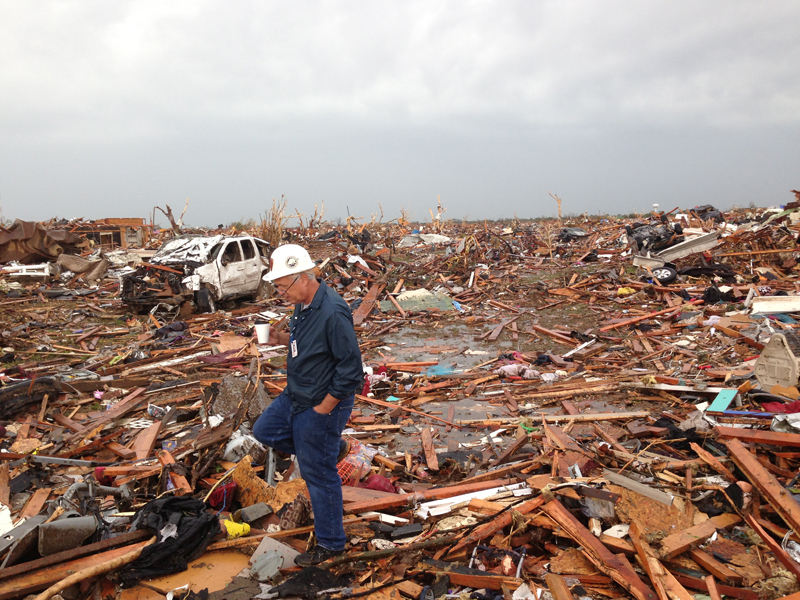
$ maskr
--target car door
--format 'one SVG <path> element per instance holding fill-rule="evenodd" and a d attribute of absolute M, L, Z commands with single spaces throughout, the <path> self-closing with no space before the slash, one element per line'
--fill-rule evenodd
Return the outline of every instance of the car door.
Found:
<path fill-rule="evenodd" d="M 256 292 L 259 286 L 261 274 L 263 268 L 260 256 L 251 239 L 240 239 L 240 243 L 243 254 L 244 269 L 245 275 L 244 286 L 242 292 L 248 294 Z"/>
<path fill-rule="evenodd" d="M 229 240 L 219 254 L 216 260 L 218 265 L 220 276 L 221 299 L 227 297 L 242 294 L 245 287 L 246 277 L 245 263 L 238 240 Z"/>

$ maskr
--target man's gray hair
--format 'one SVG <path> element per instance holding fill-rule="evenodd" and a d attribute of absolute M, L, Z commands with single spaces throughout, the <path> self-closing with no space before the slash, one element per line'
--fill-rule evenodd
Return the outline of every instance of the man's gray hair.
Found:
<path fill-rule="evenodd" d="M 300 276 L 305 275 L 308 279 L 313 281 L 316 280 L 316 276 L 313 270 L 309 270 L 301 273 L 300 272 Z"/>

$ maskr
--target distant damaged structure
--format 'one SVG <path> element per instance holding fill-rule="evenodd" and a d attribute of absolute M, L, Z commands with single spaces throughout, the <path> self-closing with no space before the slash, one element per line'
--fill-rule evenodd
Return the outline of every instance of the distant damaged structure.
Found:
<path fill-rule="evenodd" d="M 61 229 L 47 228 L 43 223 L 15 220 L 9 229 L 0 228 L 0 263 L 16 262 L 20 264 L 32 264 L 55 259 L 64 252 L 77 253 L 87 244 L 85 240 L 69 231 Z"/>

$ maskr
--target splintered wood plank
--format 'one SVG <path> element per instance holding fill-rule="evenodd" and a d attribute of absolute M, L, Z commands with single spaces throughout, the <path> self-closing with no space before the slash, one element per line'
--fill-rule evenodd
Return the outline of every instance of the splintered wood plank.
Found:
<path fill-rule="evenodd" d="M 429 427 L 423 427 L 421 435 L 421 440 L 428 468 L 434 471 L 438 471 L 439 467 L 438 458 L 436 454 L 431 434 Z"/>
<path fill-rule="evenodd" d="M 546 436 L 555 447 L 565 451 L 565 468 L 572 465 L 577 464 L 583 473 L 591 459 L 586 456 L 582 448 L 568 435 L 559 427 L 554 425 L 550 426 L 544 421 L 543 426 Z"/>
<path fill-rule="evenodd" d="M 392 494 L 393 497 L 389 497 L 372 501 L 351 503 L 345 506 L 345 512 L 349 514 L 370 511 L 378 511 L 407 506 L 409 501 L 417 501 L 421 502 L 442 499 L 506 485 L 507 481 L 499 479 L 491 480 L 431 489 L 407 494 Z"/>
<path fill-rule="evenodd" d="M 111 561 L 137 549 L 142 548 L 150 542 L 145 541 L 128 546 L 124 546 L 45 568 L 29 573 L 24 573 L 0 582 L 0 600 L 7 600 L 23 596 L 46 589 L 57 582 L 76 572 Z"/>
<path fill-rule="evenodd" d="M 800 534 L 800 507 L 789 492 L 774 478 L 742 444 L 738 439 L 733 439 L 725 443 L 734 462 L 762 495 L 796 534 Z"/>
<path fill-rule="evenodd" d="M 555 600 L 574 600 L 574 597 L 568 585 L 563 577 L 554 573 L 547 573 L 545 576 L 545 582 L 551 594 Z"/>
<path fill-rule="evenodd" d="M 373 461 L 389 469 L 394 472 L 399 472 L 401 473 L 405 471 L 405 467 L 402 465 L 390 459 L 379 454 L 377 454 L 373 457 Z"/>
<path fill-rule="evenodd" d="M 711 599 L 712 600 L 723 600 L 718 589 L 713 575 L 709 575 L 704 578 L 708 588 L 708 593 Z"/>
<path fill-rule="evenodd" d="M 721 463 L 717 458 L 694 442 L 693 441 L 690 445 L 700 459 L 710 466 L 732 483 L 735 483 L 738 479 L 725 467 Z"/>
<path fill-rule="evenodd" d="M 149 538 L 152 534 L 146 528 L 133 532 L 125 533 L 109 539 L 61 552 L 0 569 L 0 580 L 5 580 L 18 575 L 51 567 L 67 561 L 72 560 L 121 546 L 123 546 Z"/>
<path fill-rule="evenodd" d="M 504 464 L 529 440 L 527 434 L 522 434 L 516 438 L 516 439 L 499 457 L 490 463 L 493 466 Z"/>
<path fill-rule="evenodd" d="M 609 576 L 638 600 L 657 600 L 657 594 L 643 582 L 627 562 L 610 551 L 557 500 L 553 500 L 542 507 L 543 511 L 561 526 L 568 535 L 577 543 L 583 547 L 584 554 L 600 571 Z"/>
<path fill-rule="evenodd" d="M 136 453 L 132 450 L 116 442 L 109 442 L 105 444 L 106 448 L 118 456 L 126 460 L 130 460 L 136 458 Z"/>
<path fill-rule="evenodd" d="M 53 420 L 58 424 L 74 432 L 78 431 L 83 427 L 78 423 L 59 412 L 52 413 Z"/>
<path fill-rule="evenodd" d="M 503 390 L 504 393 L 505 403 L 509 410 L 514 416 L 518 416 L 519 412 L 519 408 L 517 403 L 508 389 Z"/>
<path fill-rule="evenodd" d="M 354 325 L 360 325 L 368 316 L 374 307 L 380 292 L 386 287 L 375 283 L 369 290 L 367 294 L 362 301 L 361 305 L 356 310 L 353 315 L 353 319 Z"/>
<path fill-rule="evenodd" d="M 698 304 L 704 301 L 701 299 L 694 299 L 684 304 L 658 311 L 653 312 L 640 316 L 606 326 L 599 329 L 600 332 L 605 332 L 622 327 L 626 327 L 632 324 L 642 321 L 664 314 L 676 311 L 685 306 Z"/>
<path fill-rule="evenodd" d="M 71 450 L 65 451 L 58 455 L 61 458 L 68 458 L 89 452 L 103 447 L 106 443 L 115 438 L 120 436 L 123 432 L 122 429 L 118 429 L 110 434 L 85 445 L 75 447 Z"/>
<path fill-rule="evenodd" d="M 491 375 L 474 380 L 468 385 L 464 392 L 465 395 L 468 396 L 474 393 L 478 386 L 489 381 L 500 378 L 498 374 Z"/>
<path fill-rule="evenodd" d="M 10 489 L 9 485 L 10 475 L 10 468 L 7 462 L 3 461 L 0 465 L 0 502 L 6 506 L 10 507 Z"/>
<path fill-rule="evenodd" d="M 422 417 L 438 421 L 446 425 L 456 426 L 460 428 L 460 425 L 456 423 L 448 421 L 439 417 L 432 415 L 403 406 L 398 406 L 392 403 L 356 394 L 355 396 L 357 400 L 361 401 L 393 410 L 397 409 L 406 412 L 418 415 Z M 388 429 L 390 426 L 377 426 L 376 429 Z M 366 430 L 369 426 L 361 428 Z"/>
<path fill-rule="evenodd" d="M 26 519 L 36 515 L 40 512 L 48 498 L 52 490 L 51 488 L 42 488 L 35 491 L 31 496 L 23 509 L 18 516 L 19 519 L 26 518 Z"/>
<path fill-rule="evenodd" d="M 732 598 L 736 598 L 742 600 L 760 600 L 760 596 L 756 591 L 749 589 L 717 584 L 717 588 L 719 592 Z M 676 572 L 673 575 L 677 581 L 687 588 L 708 592 L 708 586 L 704 579 L 686 576 Z M 800 600 L 800 596 L 796 599 L 791 596 L 787 596 L 781 600 Z"/>
<path fill-rule="evenodd" d="M 421 571 L 433 573 L 437 575 L 445 575 L 449 577 L 451 584 L 458 586 L 468 587 L 476 589 L 485 589 L 500 590 L 504 584 L 509 590 L 516 590 L 523 582 L 523 580 L 508 576 L 504 576 L 493 574 L 480 575 L 471 573 L 465 573 L 455 570 L 451 570 L 451 566 L 447 565 L 439 568 L 421 563 L 418 566 Z M 410 571 L 412 575 L 416 571 Z"/>
<path fill-rule="evenodd" d="M 576 415 L 580 413 L 575 407 L 571 401 L 567 400 L 563 400 L 561 403 L 563 407 L 567 414 L 572 415 Z"/>
<path fill-rule="evenodd" d="M 794 574 L 800 580 L 800 567 L 788 554 L 777 541 L 772 538 L 761 526 L 752 515 L 746 515 L 746 520 L 748 524 L 762 539 L 768 547 L 787 570 Z"/>
<path fill-rule="evenodd" d="M 377 490 L 373 490 L 362 488 L 357 488 L 350 486 L 342 486 L 342 491 L 343 501 L 346 503 L 367 501 L 389 497 L 395 495 L 389 492 L 385 492 Z"/>
<path fill-rule="evenodd" d="M 647 411 L 629 411 L 631 412 L 607 413 L 585 413 L 578 415 L 540 415 L 532 414 L 525 417 L 534 423 L 538 423 L 544 421 L 548 423 L 554 423 L 567 421 L 584 422 L 590 421 L 595 422 L 599 421 L 620 420 L 625 420 L 633 418 L 639 418 L 651 416 Z M 507 419 L 505 418 L 488 419 L 475 419 L 459 420 L 456 424 L 464 426 L 470 425 L 483 424 L 487 427 L 491 425 L 506 425 L 510 423 L 516 424 L 519 419 Z M 597 390 L 571 390 L 563 392 L 564 395 L 574 395 L 586 393 L 597 393 Z M 429 418 L 435 418 L 434 416 L 422 414 Z M 530 398 L 530 394 L 525 397 Z M 357 394 L 356 398 L 361 398 Z M 391 407 L 391 403 L 387 403 Z"/>
<path fill-rule="evenodd" d="M 455 554 L 459 550 L 471 544 L 491 536 L 498 531 L 508 526 L 512 523 L 513 516 L 512 511 L 508 511 L 496 517 L 490 521 L 479 526 L 469 535 L 461 540 L 450 550 L 450 554 Z M 527 501 L 516 507 L 515 512 L 522 514 L 527 514 L 539 508 L 544 503 L 544 499 L 541 495 L 535 498 Z"/>
<path fill-rule="evenodd" d="M 394 585 L 404 596 L 416 600 L 423 597 L 423 587 L 411 581 L 401 581 Z"/>
<path fill-rule="evenodd" d="M 76 441 L 83 438 L 88 433 L 104 425 L 121 417 L 133 410 L 146 400 L 144 395 L 146 388 L 140 387 L 129 394 L 112 408 L 104 412 L 98 417 L 91 420 L 72 435 L 72 439 Z"/>
<path fill-rule="evenodd" d="M 44 421 L 47 409 L 49 394 L 44 394 L 38 418 L 39 421 Z"/>
<path fill-rule="evenodd" d="M 741 517 L 735 514 L 729 513 L 725 513 L 709 519 L 699 524 L 664 538 L 661 542 L 660 557 L 664 559 L 672 558 L 703 542 L 709 537 L 715 533 L 717 529 L 725 529 L 741 522 Z"/>
<path fill-rule="evenodd" d="M 572 347 L 576 347 L 581 344 L 576 340 L 566 335 L 545 328 L 534 324 L 529 325 L 535 332 L 546 335 L 558 342 Z"/>
<path fill-rule="evenodd" d="M 498 336 L 499 336 L 503 329 L 507 325 L 513 321 L 509 319 L 502 322 L 498 325 L 492 329 L 476 337 L 476 339 L 481 340 L 486 340 L 492 335 Z"/>
<path fill-rule="evenodd" d="M 176 489 L 176 496 L 185 495 L 192 495 L 192 489 L 185 477 L 171 470 L 169 474 L 171 482 Z M 169 452 L 164 451 L 159 453 L 158 459 L 164 467 L 171 464 L 175 464 L 175 461 Z"/>
<path fill-rule="evenodd" d="M 387 293 L 386 295 L 389 300 L 402 317 L 406 318 L 407 314 L 397 300 L 391 294 Z"/>
<path fill-rule="evenodd" d="M 17 434 L 16 439 L 20 440 L 28 438 L 32 421 L 32 417 L 28 416 L 25 421 L 20 427 Z"/>
<path fill-rule="evenodd" d="M 545 422 L 543 425 L 546 434 L 549 440 L 554 443 L 554 445 L 562 450 L 566 450 L 579 452 L 583 452 L 582 448 L 568 435 L 559 427 L 554 425 L 550 426 Z"/>
<path fill-rule="evenodd" d="M 496 502 L 489 501 L 477 498 L 473 498 L 468 504 L 468 508 L 470 511 L 488 515 L 494 515 L 498 513 L 506 507 L 506 505 Z"/>
<path fill-rule="evenodd" d="M 160 466 L 143 466 L 125 465 L 127 466 L 109 467 L 105 467 L 103 474 L 107 477 L 113 477 L 135 475 L 141 475 L 150 476 L 158 473 L 162 470 Z"/>
<path fill-rule="evenodd" d="M 620 444 L 617 438 L 613 436 L 604 429 L 595 423 L 593 426 L 594 431 L 605 441 L 611 445 L 615 449 L 622 452 L 627 452 L 627 449 Z"/>
<path fill-rule="evenodd" d="M 152 453 L 156 443 L 157 438 L 161 429 L 162 421 L 156 421 L 137 435 L 132 448 L 138 461 L 149 457 Z"/>
<path fill-rule="evenodd" d="M 730 569 L 724 564 L 718 561 L 712 556 L 700 549 L 691 549 L 689 555 L 697 564 L 723 582 L 732 585 L 742 585 L 744 577 Z"/>
<path fill-rule="evenodd" d="M 800 434 L 766 431 L 743 429 L 721 426 L 716 426 L 713 431 L 719 437 L 737 439 L 744 442 L 792 447 L 800 447 Z"/>
<path fill-rule="evenodd" d="M 665 569 L 658 559 L 654 551 L 645 540 L 638 522 L 634 521 L 630 525 L 629 534 L 640 560 L 658 595 L 661 600 L 694 600 L 692 595 Z"/>
<path fill-rule="evenodd" d="M 507 466 L 502 466 L 482 474 L 465 479 L 460 482 L 462 484 L 482 481 L 490 479 L 496 479 L 512 475 L 516 472 L 527 472 L 526 469 L 530 468 L 532 469 L 541 464 L 542 460 L 541 455 L 534 460 L 526 461 Z"/>
<path fill-rule="evenodd" d="M 606 546 L 615 553 L 635 554 L 637 552 L 631 543 L 619 538 L 616 538 L 606 534 L 601 534 L 598 539 Z"/>

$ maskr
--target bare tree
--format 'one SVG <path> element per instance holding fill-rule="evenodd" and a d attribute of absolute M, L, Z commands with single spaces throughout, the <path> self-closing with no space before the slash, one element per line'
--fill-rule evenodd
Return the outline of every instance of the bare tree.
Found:
<path fill-rule="evenodd" d="M 437 214 L 434 216 L 432 209 L 428 209 L 431 215 L 433 230 L 438 233 L 441 232 L 442 226 L 442 215 L 447 209 L 442 207 L 441 202 L 441 198 L 440 194 L 437 198 Z"/>
<path fill-rule="evenodd" d="M 166 211 L 160 207 L 156 206 L 153 211 L 159 210 L 166 216 L 170 223 L 171 227 L 176 233 L 180 233 L 182 229 L 183 225 L 183 218 L 185 214 L 188 207 L 189 202 L 189 198 L 187 197 L 185 206 L 178 221 L 175 220 L 171 207 L 168 205 L 166 205 Z"/>
<path fill-rule="evenodd" d="M 562 210 L 561 206 L 562 202 L 562 199 L 556 195 L 552 194 L 553 193 L 548 192 L 550 196 L 556 200 L 558 205 L 558 216 L 559 224 L 561 224 L 562 218 Z"/>
<path fill-rule="evenodd" d="M 283 237 L 284 225 L 287 218 L 284 214 L 287 202 L 283 195 L 278 203 L 273 197 L 272 207 L 261 220 L 261 237 L 266 241 L 274 248 L 279 245 Z"/>

